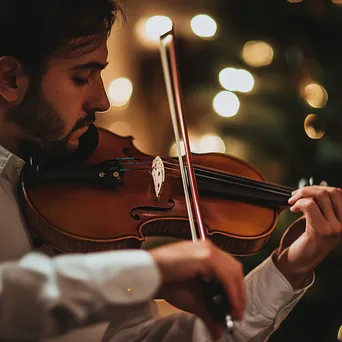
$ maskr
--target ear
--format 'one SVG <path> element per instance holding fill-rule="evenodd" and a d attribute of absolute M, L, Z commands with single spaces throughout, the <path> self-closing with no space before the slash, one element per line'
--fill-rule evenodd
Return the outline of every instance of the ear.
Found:
<path fill-rule="evenodd" d="M 10 105 L 15 105 L 19 104 L 24 97 L 27 91 L 29 84 L 29 78 L 24 72 L 21 64 L 18 60 L 13 57 L 6 56 L 0 58 L 0 96 Z"/>

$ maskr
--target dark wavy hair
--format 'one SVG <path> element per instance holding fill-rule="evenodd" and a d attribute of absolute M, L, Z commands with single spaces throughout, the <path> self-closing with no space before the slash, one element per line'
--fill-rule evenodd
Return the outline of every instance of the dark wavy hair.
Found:
<path fill-rule="evenodd" d="M 41 73 L 49 59 L 60 53 L 68 53 L 92 44 L 94 42 L 100 42 L 107 38 L 118 16 L 126 17 L 122 6 L 119 2 L 112 0 L 0 0 L 0 57 L 11 56 L 19 60 L 28 74 L 34 74 Z M 77 43 L 71 44 L 77 38 Z"/>

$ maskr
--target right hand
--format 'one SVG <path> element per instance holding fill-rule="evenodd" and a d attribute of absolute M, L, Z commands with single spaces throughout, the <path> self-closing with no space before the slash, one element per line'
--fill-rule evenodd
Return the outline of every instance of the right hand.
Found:
<path fill-rule="evenodd" d="M 230 255 L 216 247 L 211 241 L 200 242 L 182 242 L 160 247 L 150 251 L 160 271 L 162 280 L 162 284 L 158 295 L 177 308 L 194 314 L 202 319 L 215 339 L 219 338 L 222 333 L 223 327 L 214 322 L 207 310 L 203 296 L 201 279 L 208 278 L 219 281 L 226 293 L 231 305 L 231 315 L 234 320 L 242 320 L 246 305 L 246 298 L 244 280 L 243 268 L 240 262 Z"/>

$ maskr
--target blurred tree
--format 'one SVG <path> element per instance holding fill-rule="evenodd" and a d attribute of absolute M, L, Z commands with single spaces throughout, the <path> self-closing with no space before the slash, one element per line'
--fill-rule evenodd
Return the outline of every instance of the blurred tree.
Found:
<path fill-rule="evenodd" d="M 331 185 L 342 187 L 342 117 L 341 113 L 342 37 L 342 8 L 328 1 L 315 0 L 292 3 L 285 0 L 203 0 L 194 2 L 198 11 L 212 15 L 218 23 L 219 29 L 217 38 L 209 40 L 178 35 L 179 64 L 186 112 L 190 128 L 200 131 L 204 126 L 217 129 L 221 136 L 240 140 L 246 148 L 246 159 L 261 170 L 270 181 L 295 187 L 300 179 L 314 177 L 316 181 L 326 180 Z M 317 270 L 315 284 L 270 341 L 336 341 L 338 329 L 342 323 L 342 276 L 342 250 L 339 246 Z M 150 89 L 145 98 L 146 111 L 151 115 L 151 122 L 162 112 L 166 123 L 161 127 L 157 119 L 153 124 L 166 141 L 165 145 L 158 145 L 158 153 L 167 154 L 173 139 L 173 134 L 167 116 L 167 104 L 158 91 L 163 88 L 163 77 L 161 71 L 158 50 L 144 55 L 139 66 L 141 83 Z M 211 106 L 214 95 L 223 89 L 218 81 L 218 73 L 227 66 L 247 69 L 255 76 L 258 87 L 250 94 L 238 94 L 242 106 L 236 117 L 223 119 L 215 114 Z M 244 44 L 252 40 L 261 40 L 269 42 L 275 50 L 274 60 L 270 65 L 258 68 L 249 67 L 241 57 Z M 251 257 L 241 258 L 247 273 L 270 254 L 277 245 L 284 230 L 297 216 L 285 211 L 281 217 L 278 227 L 264 252 Z M 321 84 L 328 92 L 328 103 L 322 108 L 312 108 L 304 99 L 301 92 L 304 85 L 310 82 Z M 310 139 L 304 129 L 304 119 L 311 113 L 317 114 L 320 126 L 325 127 L 326 132 L 322 140 Z"/>

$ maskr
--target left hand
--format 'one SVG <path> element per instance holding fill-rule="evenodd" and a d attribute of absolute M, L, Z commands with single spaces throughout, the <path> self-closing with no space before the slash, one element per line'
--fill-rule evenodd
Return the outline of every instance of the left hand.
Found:
<path fill-rule="evenodd" d="M 303 212 L 305 220 L 301 219 L 288 228 L 283 237 L 275 259 L 275 263 L 278 268 L 288 280 L 295 290 L 302 287 L 303 282 L 311 276 L 313 271 L 341 240 L 342 234 L 342 189 L 323 186 L 311 186 L 299 189 L 293 192 L 289 202 L 291 212 Z"/>

